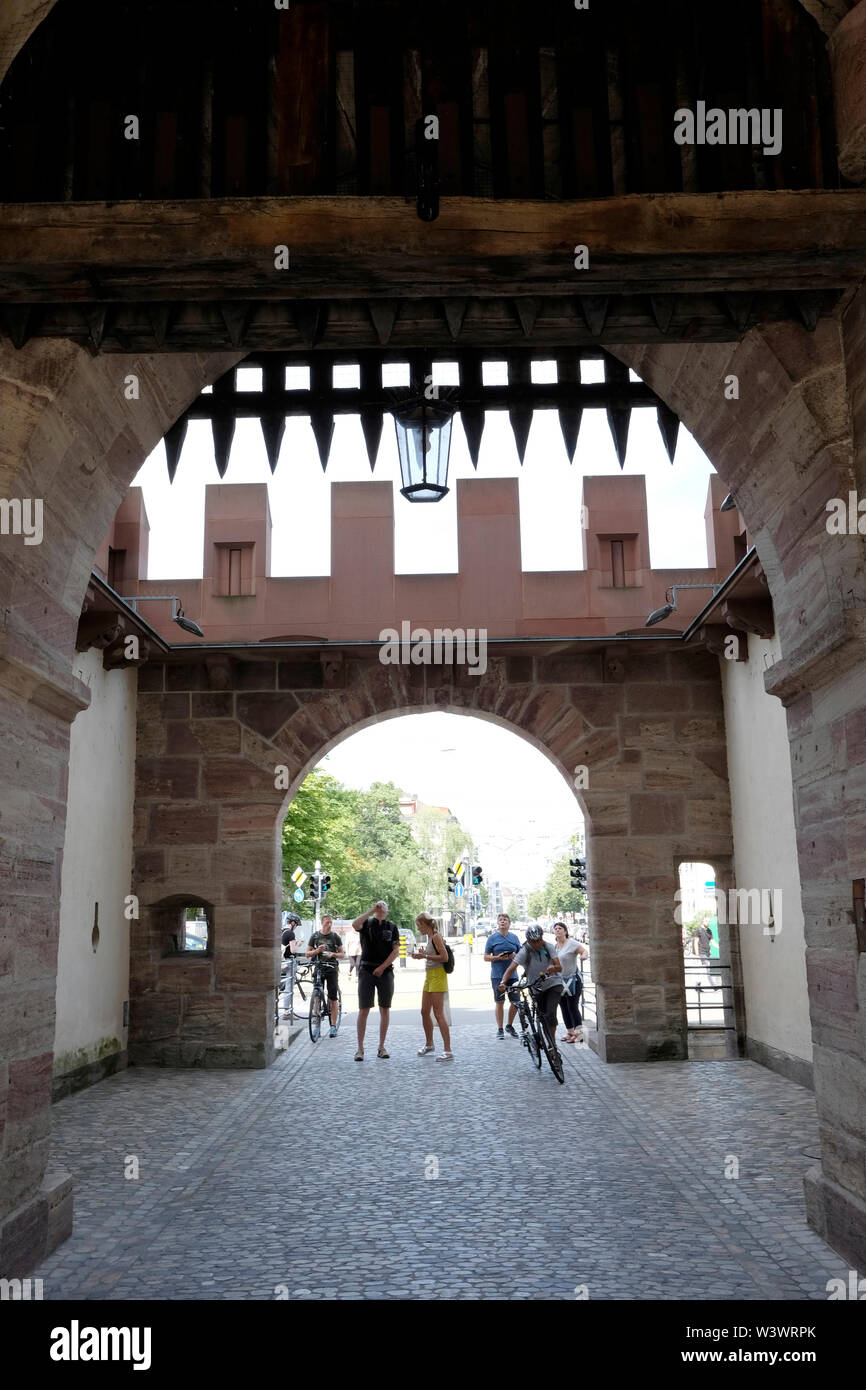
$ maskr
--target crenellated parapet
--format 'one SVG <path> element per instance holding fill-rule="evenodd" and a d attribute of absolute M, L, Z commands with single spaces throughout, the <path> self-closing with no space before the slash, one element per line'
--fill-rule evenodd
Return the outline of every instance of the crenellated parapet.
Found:
<path fill-rule="evenodd" d="M 647 615 L 663 604 L 672 584 L 704 586 L 679 593 L 676 614 L 653 632 L 677 632 L 708 603 L 713 585 L 721 583 L 746 551 L 746 531 L 738 511 L 719 511 L 726 490 L 718 477 L 710 477 L 705 515 L 710 563 L 707 568 L 652 569 L 644 476 L 589 476 L 584 479 L 579 515 L 580 547 L 570 569 L 525 572 L 521 565 L 519 486 L 516 479 L 470 479 L 457 481 L 458 572 L 411 575 L 394 573 L 394 492 L 391 482 L 337 482 L 331 488 L 331 576 L 283 577 L 270 575 L 271 521 L 266 484 L 212 485 L 206 488 L 203 566 L 201 579 L 146 580 L 148 522 L 140 489 L 130 488 L 96 564 L 122 596 L 177 595 L 187 614 L 200 624 L 208 643 L 306 639 L 329 641 L 370 640 L 406 621 L 423 628 L 486 628 L 491 638 L 530 636 L 592 636 L 644 631 Z M 168 601 L 142 610 L 149 623 L 168 641 L 176 644 L 179 636 Z"/>

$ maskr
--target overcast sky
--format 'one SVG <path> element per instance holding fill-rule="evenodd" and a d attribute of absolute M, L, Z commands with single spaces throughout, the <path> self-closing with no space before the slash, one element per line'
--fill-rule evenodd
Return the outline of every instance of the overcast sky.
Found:
<path fill-rule="evenodd" d="M 326 758 L 326 769 L 350 785 L 365 786 L 375 779 L 392 780 L 427 803 L 448 805 L 476 839 L 487 879 L 499 878 L 530 889 L 543 881 L 549 861 L 563 851 L 582 817 L 573 791 L 552 763 L 519 736 L 476 718 L 432 712 L 389 721 L 349 737 Z M 620 473 L 604 411 L 584 411 L 575 465 L 568 464 L 556 414 L 536 412 L 523 469 L 519 464 L 506 412 L 488 413 L 477 476 L 520 478 L 522 560 L 525 570 L 580 568 L 580 486 L 583 475 Z M 330 569 L 330 485 L 335 481 L 371 478 L 358 418 L 338 417 L 327 474 L 323 474 L 308 419 L 288 420 L 276 474 L 270 475 L 258 421 L 239 422 L 224 483 L 267 482 L 273 523 L 272 572 L 276 575 L 325 575 Z M 646 476 L 652 565 L 656 567 L 704 567 L 707 562 L 704 511 L 711 464 L 682 427 L 674 466 L 668 461 L 652 409 L 633 411 L 625 472 Z M 169 486 L 162 443 L 144 464 L 135 481 L 142 487 L 151 528 L 149 579 L 195 578 L 202 575 L 204 485 L 219 482 L 208 423 L 191 423 L 174 484 Z M 455 489 L 439 505 L 411 505 L 398 495 L 399 473 L 393 421 L 386 417 L 374 478 L 395 480 L 395 548 L 398 573 L 447 572 L 457 569 Z M 460 421 L 454 422 L 449 479 L 474 477 Z M 597 372 L 602 364 L 583 364 Z"/>

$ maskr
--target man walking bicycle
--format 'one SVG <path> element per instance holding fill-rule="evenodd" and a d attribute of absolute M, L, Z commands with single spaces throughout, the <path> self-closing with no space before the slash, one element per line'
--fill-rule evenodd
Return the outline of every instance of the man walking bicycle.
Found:
<path fill-rule="evenodd" d="M 330 1013 L 330 1036 L 334 1038 L 337 1034 L 338 989 L 339 960 L 344 958 L 342 938 L 333 930 L 333 918 L 329 915 L 322 917 L 321 928 L 311 936 L 306 953 L 307 958 L 320 957 L 324 982 L 326 986 Z"/>
<path fill-rule="evenodd" d="M 356 1061 L 364 1061 L 364 1043 L 368 1014 L 377 996 L 380 1015 L 378 1058 L 388 1058 L 389 1054 L 385 1047 L 394 988 L 393 962 L 399 954 L 400 939 L 398 927 L 387 919 L 388 904 L 384 901 L 378 901 L 369 914 L 361 914 L 351 923 L 351 930 L 358 930 L 361 944 L 361 956 L 358 968 L 358 1011 Z"/>

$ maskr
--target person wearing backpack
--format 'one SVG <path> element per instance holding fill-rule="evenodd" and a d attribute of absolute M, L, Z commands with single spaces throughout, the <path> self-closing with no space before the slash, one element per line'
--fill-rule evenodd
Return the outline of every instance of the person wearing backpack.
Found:
<path fill-rule="evenodd" d="M 426 1043 L 418 1052 L 419 1057 L 435 1052 L 433 1040 L 433 1024 L 434 1016 L 442 1038 L 443 1051 L 435 1060 L 446 1062 L 453 1060 L 449 1024 L 447 1016 L 448 988 L 447 976 L 453 968 L 454 961 L 453 954 L 438 932 L 435 921 L 424 912 L 415 918 L 415 925 L 425 938 L 425 944 L 413 953 L 413 959 L 424 959 L 426 963 L 425 980 L 422 993 L 421 1014 Z"/>

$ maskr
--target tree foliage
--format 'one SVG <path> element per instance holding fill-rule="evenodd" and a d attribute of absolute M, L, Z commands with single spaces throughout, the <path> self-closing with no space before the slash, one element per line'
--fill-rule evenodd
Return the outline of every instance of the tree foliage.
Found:
<path fill-rule="evenodd" d="M 441 808 L 419 806 L 416 817 L 408 818 L 400 810 L 401 789 L 393 783 L 376 782 L 363 791 L 347 787 L 319 768 L 306 778 L 291 803 L 283 827 L 283 905 L 294 907 L 292 874 L 298 865 L 310 874 L 317 858 L 333 882 L 324 904 L 333 915 L 353 918 L 382 897 L 389 903 L 389 917 L 400 925 L 411 927 L 421 909 L 437 915 L 454 904 L 447 904 L 447 867 L 463 854 L 470 841 L 467 832 Z M 303 916 L 310 911 L 309 900 L 296 908 Z"/>
<path fill-rule="evenodd" d="M 560 917 L 567 913 L 578 913 L 585 910 L 586 900 L 584 893 L 571 887 L 570 868 L 570 853 L 566 853 L 553 865 L 546 883 L 543 888 L 532 893 L 529 899 L 529 909 L 531 917 Z"/>

